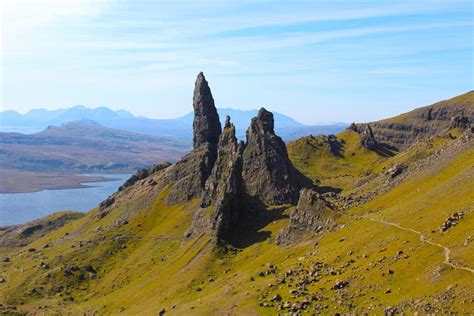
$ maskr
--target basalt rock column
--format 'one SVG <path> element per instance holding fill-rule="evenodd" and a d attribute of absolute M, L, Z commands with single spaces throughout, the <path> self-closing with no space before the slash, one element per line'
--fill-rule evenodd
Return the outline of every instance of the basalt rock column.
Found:
<path fill-rule="evenodd" d="M 194 149 L 173 166 L 168 174 L 166 183 L 170 186 L 170 191 L 166 199 L 167 204 L 172 204 L 184 202 L 191 199 L 200 197 L 217 158 L 217 148 L 221 131 L 221 126 L 210 88 L 202 72 L 198 74 L 195 84 L 193 100 L 194 115 L 193 130 L 193 143 Z"/>
<path fill-rule="evenodd" d="M 300 189 L 302 185 L 300 175 L 294 167 L 289 159 L 286 146 L 282 139 L 275 134 L 274 129 L 274 119 L 272 113 L 263 108 L 258 113 L 257 117 L 253 118 L 250 127 L 247 132 L 247 140 L 246 147 L 243 154 L 243 171 L 242 175 L 246 192 L 250 196 L 258 199 L 265 203 L 275 205 L 288 203 L 297 204 Z"/>
<path fill-rule="evenodd" d="M 193 101 L 194 112 L 193 133 L 193 145 L 194 149 L 206 143 L 217 145 L 222 130 L 219 118 L 211 91 L 202 71 L 198 75 L 196 80 Z"/>
<path fill-rule="evenodd" d="M 215 237 L 223 239 L 226 235 L 232 231 L 232 227 L 237 224 L 240 218 L 242 193 L 242 182 L 241 178 L 242 168 L 242 159 L 243 143 L 238 143 L 235 134 L 235 126 L 229 122 L 231 118 L 227 117 L 225 126 L 218 145 L 218 158 L 207 181 L 201 202 L 201 207 L 195 215 L 193 219 L 193 224 L 187 234 L 188 238 L 206 232 Z"/>

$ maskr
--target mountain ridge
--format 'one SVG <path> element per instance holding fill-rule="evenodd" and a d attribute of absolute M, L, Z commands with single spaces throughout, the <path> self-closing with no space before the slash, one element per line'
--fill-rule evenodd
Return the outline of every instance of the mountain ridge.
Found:
<path fill-rule="evenodd" d="M 56 126 L 73 121 L 84 119 L 92 120 L 106 127 L 126 130 L 154 136 L 173 138 L 178 140 L 191 139 L 192 135 L 192 130 L 193 112 L 190 112 L 180 117 L 169 119 L 152 119 L 139 116 L 135 116 L 129 112 L 122 110 L 114 111 L 107 108 L 108 107 L 89 108 L 82 106 L 73 106 L 75 107 L 54 110 L 50 111 L 43 109 L 32 110 L 25 114 L 21 114 L 12 110 L 7 110 L 0 113 L 0 121 L 3 126 L 12 128 L 28 126 L 35 131 L 43 129 L 50 125 Z M 323 125 L 305 125 L 283 114 L 275 113 L 277 121 L 277 131 L 281 134 L 285 140 L 290 140 L 306 134 L 331 134 L 340 131 L 345 128 L 348 124 L 338 123 Z M 234 123 L 237 129 L 237 137 L 241 139 L 245 138 L 245 130 L 252 117 L 256 116 L 258 110 L 238 110 L 230 108 L 219 108 L 218 111 L 221 118 L 221 124 L 224 124 L 223 119 L 228 115 L 234 118 Z"/>

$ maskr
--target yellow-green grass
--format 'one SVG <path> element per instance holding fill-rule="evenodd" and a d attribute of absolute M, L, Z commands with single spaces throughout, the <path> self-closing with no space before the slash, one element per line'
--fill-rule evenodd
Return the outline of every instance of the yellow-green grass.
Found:
<path fill-rule="evenodd" d="M 287 269 L 312 266 L 321 261 L 340 273 L 336 275 L 324 274 L 319 281 L 308 286 L 308 291 L 326 297 L 321 303 L 328 305 L 325 314 L 355 312 L 345 304 L 350 300 L 359 310 L 382 314 L 386 307 L 395 305 L 405 300 L 420 299 L 430 302 L 449 287 L 454 290 L 455 296 L 443 304 L 446 309 L 461 313 L 473 310 L 472 296 L 474 280 L 473 273 L 444 264 L 445 256 L 442 248 L 422 241 L 416 233 L 371 220 L 382 219 L 420 232 L 431 241 L 452 249 L 452 264 L 474 268 L 472 242 L 464 246 L 464 242 L 472 232 L 473 222 L 474 150 L 468 150 L 438 170 L 413 178 L 362 206 L 351 210 L 336 219 L 340 229 L 324 234 L 321 238 L 289 246 L 277 246 L 273 240 L 288 223 L 288 218 L 283 216 L 252 234 L 269 236 L 261 242 L 254 236 L 241 236 L 255 241 L 236 252 L 213 246 L 210 237 L 204 235 L 189 241 L 184 241 L 184 234 L 190 225 L 193 212 L 197 208 L 198 200 L 175 206 L 164 205 L 167 189 L 160 193 L 149 207 L 141 209 L 145 198 L 136 198 L 116 209 L 99 221 L 93 217 L 99 210 L 93 210 L 84 218 L 74 221 L 40 239 L 24 249 L 10 251 L 11 263 L 2 263 L 0 274 L 8 280 L 0 288 L 2 304 L 16 304 L 24 311 L 38 311 L 38 306 L 47 306 L 46 313 L 75 314 L 96 312 L 100 314 L 155 315 L 164 307 L 170 314 L 201 315 L 218 314 L 275 315 L 276 307 L 263 307 L 258 304 L 269 299 L 258 300 L 263 292 L 278 293 L 286 300 L 301 300 L 290 297 L 288 284 L 278 284 L 276 276 L 259 276 L 259 271 L 266 271 L 268 263 L 276 265 L 280 275 Z M 81 281 L 64 277 L 61 268 L 67 262 L 79 265 L 92 264 L 97 270 L 98 278 Z M 48 285 L 69 284 L 69 294 L 54 295 L 46 297 L 26 295 L 27 291 L 42 284 Z M 437 228 L 455 211 L 464 211 L 466 217 L 445 233 L 440 233 Z M 371 168 L 369 161 L 378 161 L 377 169 L 387 163 L 387 158 L 374 157 L 349 158 L 351 163 L 364 165 Z M 349 280 L 349 286 L 340 292 L 332 289 L 337 280 Z M 103 241 L 90 246 L 71 248 L 80 240 Z M 133 214 L 126 225 L 116 227 L 115 222 L 128 214 Z M 50 270 L 41 270 L 36 267 L 41 260 L 50 263 Z M 112 241 L 118 236 L 128 236 L 124 249 L 120 243 Z M 29 247 L 35 247 L 42 255 L 26 252 Z M 341 164 L 355 176 L 364 168 L 355 171 Z M 394 258 L 400 250 L 404 253 L 398 260 Z M 62 300 L 73 296 L 74 302 Z M 48 242 L 51 248 L 40 248 Z M 352 258 L 354 262 L 344 267 Z M 53 278 L 45 278 L 48 272 Z M 289 208 L 283 213 L 288 216 Z M 28 269 L 20 274 L 20 269 Z"/>

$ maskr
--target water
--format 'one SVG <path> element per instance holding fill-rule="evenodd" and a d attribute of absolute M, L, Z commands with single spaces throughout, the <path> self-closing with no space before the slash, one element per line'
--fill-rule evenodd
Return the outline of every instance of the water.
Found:
<path fill-rule="evenodd" d="M 114 181 L 85 183 L 87 185 L 92 187 L 75 189 L 49 190 L 45 190 L 38 192 L 28 193 L 0 194 L 0 226 L 12 225 L 27 222 L 47 215 L 59 211 L 69 210 L 80 211 L 87 211 L 95 207 L 102 201 L 117 190 L 130 175 L 128 174 L 99 174 L 108 178 L 119 179 Z"/>
<path fill-rule="evenodd" d="M 45 127 L 39 127 L 19 126 L 8 126 L 0 124 L 0 132 L 9 132 L 13 133 L 30 134 L 37 133 L 42 131 L 45 130 Z"/>

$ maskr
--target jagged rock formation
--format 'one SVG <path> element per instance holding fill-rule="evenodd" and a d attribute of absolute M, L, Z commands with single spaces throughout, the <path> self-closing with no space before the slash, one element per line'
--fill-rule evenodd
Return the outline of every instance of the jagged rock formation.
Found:
<path fill-rule="evenodd" d="M 201 202 L 201 208 L 195 213 L 192 226 L 187 233 L 187 237 L 193 236 L 202 232 L 206 232 L 215 237 L 224 238 L 231 231 L 232 225 L 238 222 L 242 212 L 241 207 L 242 203 L 242 180 L 241 176 L 242 168 L 242 152 L 244 145 L 243 143 L 238 143 L 235 134 L 235 126 L 230 123 L 230 117 L 227 117 L 225 126 L 219 142 L 218 151 L 218 158 L 213 168 L 211 175 L 207 180 L 204 193 Z"/>
<path fill-rule="evenodd" d="M 285 143 L 279 137 L 275 135 L 273 114 L 262 108 L 256 117 L 252 119 L 251 125 L 247 132 L 247 143 L 238 143 L 235 134 L 235 129 L 228 116 L 217 147 L 218 155 L 212 171 L 205 184 L 200 209 L 195 213 L 191 227 L 187 233 L 187 237 L 195 236 L 205 232 L 220 239 L 225 239 L 235 225 L 241 224 L 242 218 L 249 216 L 245 212 L 247 200 L 254 200 L 272 205 L 293 204 L 297 203 L 301 187 L 309 183 L 293 166 L 288 157 Z"/>
<path fill-rule="evenodd" d="M 210 174 L 217 156 L 215 145 L 207 143 L 192 151 L 186 155 L 178 162 L 170 168 L 166 175 L 165 184 L 169 185 L 170 189 L 166 201 L 167 204 L 175 204 L 184 202 L 194 198 L 200 198 L 204 189 L 206 181 Z"/>
<path fill-rule="evenodd" d="M 209 86 L 203 74 L 197 76 L 194 93 L 193 104 L 195 114 L 194 125 L 194 149 L 174 165 L 162 164 L 153 166 L 149 169 L 140 170 L 121 187 L 118 193 L 126 195 L 135 184 L 144 186 L 156 194 L 166 188 L 167 192 L 164 202 L 169 205 L 181 203 L 197 198 L 201 198 L 200 207 L 194 214 L 192 224 L 186 235 L 189 237 L 207 233 L 218 239 L 226 239 L 235 226 L 242 224 L 244 217 L 256 221 L 264 204 L 274 205 L 291 204 L 295 205 L 298 201 L 300 189 L 304 186 L 310 186 L 311 182 L 296 170 L 289 159 L 285 143 L 274 133 L 274 119 L 272 113 L 262 108 L 256 117 L 252 119 L 250 127 L 247 132 L 247 140 L 245 144 L 237 141 L 235 127 L 227 116 L 223 132 L 221 128 L 219 118 Z M 100 219 L 107 215 L 116 203 L 116 193 L 101 203 L 96 217 Z M 246 209 L 248 204 L 259 205 L 247 213 Z M 158 173 L 153 179 L 146 179 Z"/>
<path fill-rule="evenodd" d="M 471 123 L 468 117 L 461 115 L 457 115 L 459 116 L 454 116 L 451 118 L 451 122 L 449 128 L 450 129 L 458 128 L 463 129 L 467 129 L 471 127 Z"/>
<path fill-rule="evenodd" d="M 135 183 L 140 180 L 142 180 L 170 166 L 171 166 L 171 162 L 165 162 L 161 163 L 158 163 L 153 165 L 147 169 L 141 169 L 137 171 L 120 187 L 119 186 L 119 191 L 121 191 L 128 187 L 132 186 Z"/>
<path fill-rule="evenodd" d="M 211 91 L 202 71 L 198 75 L 196 80 L 193 101 L 194 112 L 193 133 L 193 147 L 195 149 L 206 143 L 215 144 L 219 143 L 219 137 L 221 133 L 221 125 L 217 111 Z"/>
<path fill-rule="evenodd" d="M 432 105 L 417 109 L 393 118 L 370 123 L 373 135 L 378 142 L 394 148 L 400 151 L 405 149 L 415 142 L 418 138 L 432 135 L 454 128 L 458 128 L 465 129 L 469 128 L 474 121 L 474 91 L 469 92 L 451 99 L 439 102 Z M 361 129 L 369 124 L 357 124 L 357 128 Z"/>
<path fill-rule="evenodd" d="M 247 140 L 246 147 L 243 154 L 243 179 L 246 192 L 252 197 L 258 198 L 263 202 L 276 205 L 287 203 L 294 204 L 298 201 L 299 192 L 303 184 L 304 180 L 289 160 L 285 143 L 274 133 L 274 121 L 273 114 L 262 108 L 259 112 L 257 117 L 253 118 L 250 127 L 247 132 Z"/>
<path fill-rule="evenodd" d="M 287 244 L 297 242 L 307 233 L 314 234 L 320 232 L 324 229 L 329 228 L 334 220 L 334 213 L 331 213 L 331 205 L 318 193 L 311 189 L 301 189 L 300 196 L 298 204 L 290 214 L 290 222 L 288 226 L 282 230 L 277 238 L 277 244 Z"/>
<path fill-rule="evenodd" d="M 348 129 L 349 129 L 359 134 L 360 138 L 361 138 L 360 142 L 362 146 L 368 149 L 376 152 L 383 156 L 393 156 L 396 148 L 386 144 L 379 142 L 374 135 L 373 129 L 370 124 L 358 124 L 352 123 Z"/>
<path fill-rule="evenodd" d="M 193 105 L 195 116 L 193 126 L 193 142 L 194 150 L 189 153 L 173 166 L 167 176 L 165 181 L 171 188 L 170 192 L 166 200 L 167 204 L 173 204 L 187 201 L 193 198 L 199 198 L 204 190 L 206 181 L 210 175 L 215 162 L 217 158 L 217 147 L 221 131 L 221 125 L 212 94 L 208 84 L 202 72 L 198 74 L 196 81 L 193 100 Z"/>
<path fill-rule="evenodd" d="M 361 137 L 361 144 L 366 148 L 370 150 L 378 150 L 376 149 L 380 147 L 380 145 L 375 138 L 372 129 L 370 125 L 368 124 L 361 125 L 359 126 L 354 123 L 352 123 L 350 127 L 350 129 L 358 133 Z"/>

